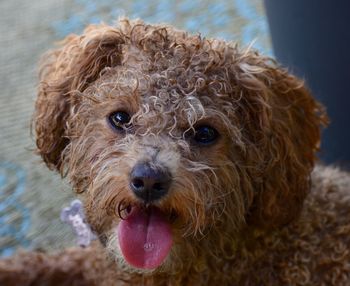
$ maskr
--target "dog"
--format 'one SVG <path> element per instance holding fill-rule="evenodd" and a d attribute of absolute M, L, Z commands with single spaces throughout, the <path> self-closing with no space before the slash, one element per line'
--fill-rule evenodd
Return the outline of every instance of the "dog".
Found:
<path fill-rule="evenodd" d="M 102 24 L 88 26 L 82 35 L 70 35 L 54 50 L 45 55 L 41 64 L 39 85 L 34 117 L 37 151 L 49 168 L 68 178 L 74 190 L 83 202 L 87 221 L 99 239 L 86 248 L 71 248 L 55 254 L 23 252 L 0 262 L 0 285 L 350 285 L 350 175 L 335 167 L 327 167 L 316 163 L 321 130 L 329 123 L 324 107 L 313 98 L 303 81 L 290 74 L 273 60 L 251 49 L 240 49 L 237 45 L 220 40 L 203 38 L 165 25 L 150 25 L 138 20 L 121 19 L 115 27 Z"/>

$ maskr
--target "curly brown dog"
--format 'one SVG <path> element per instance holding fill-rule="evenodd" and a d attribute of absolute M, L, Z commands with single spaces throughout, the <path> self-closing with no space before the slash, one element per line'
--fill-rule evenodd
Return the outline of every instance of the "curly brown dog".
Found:
<path fill-rule="evenodd" d="M 220 40 L 204 39 L 164 25 L 147 25 L 142 22 L 123 19 L 116 28 L 105 25 L 90 25 L 81 36 L 70 35 L 59 48 L 48 53 L 41 66 L 39 90 L 34 121 L 38 151 L 48 167 L 68 177 L 74 189 L 84 202 L 87 220 L 100 240 L 90 247 L 69 249 L 59 254 L 23 253 L 0 262 L 0 285 L 350 285 L 350 175 L 335 168 L 314 166 L 320 141 L 320 128 L 328 123 L 324 110 L 300 81 L 270 59 L 250 50 L 239 50 L 237 46 Z"/>

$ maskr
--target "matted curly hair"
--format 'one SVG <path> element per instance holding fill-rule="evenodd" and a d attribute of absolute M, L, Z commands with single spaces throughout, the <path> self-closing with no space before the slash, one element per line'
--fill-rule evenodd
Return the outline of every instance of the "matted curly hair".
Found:
<path fill-rule="evenodd" d="M 169 195 L 158 203 L 158 207 L 171 216 L 174 212 L 177 219 L 173 226 L 175 244 L 163 270 L 170 269 L 174 273 L 205 266 L 220 275 L 220 269 L 213 266 L 223 257 L 234 257 L 236 250 L 242 229 L 266 230 L 281 227 L 297 217 L 310 188 L 310 175 L 313 168 L 320 142 L 320 127 L 328 123 L 323 107 L 312 97 L 302 81 L 291 75 L 270 58 L 262 56 L 250 49 L 241 50 L 234 44 L 219 40 L 205 39 L 198 35 L 191 35 L 168 26 L 147 25 L 142 22 L 123 19 L 116 28 L 102 24 L 89 26 L 81 36 L 73 35 L 66 38 L 57 49 L 51 51 L 42 59 L 39 90 L 34 119 L 37 149 L 48 167 L 69 178 L 75 190 L 84 196 L 88 220 L 97 233 L 108 241 L 109 248 L 113 248 L 115 237 L 110 233 L 118 212 L 129 206 L 137 203 L 128 186 L 129 171 L 137 160 L 152 160 L 147 149 L 157 146 L 161 163 L 171 170 L 173 181 Z M 198 146 L 192 142 L 197 125 L 212 124 L 220 135 L 214 146 Z M 104 119 L 117 108 L 131 113 L 130 123 L 123 134 L 113 132 Z M 193 262 L 184 256 L 191 254 Z"/>

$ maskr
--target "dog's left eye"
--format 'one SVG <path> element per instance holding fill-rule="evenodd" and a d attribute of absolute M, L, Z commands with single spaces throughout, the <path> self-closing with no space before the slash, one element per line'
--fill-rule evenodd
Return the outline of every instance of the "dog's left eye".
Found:
<path fill-rule="evenodd" d="M 215 129 L 212 127 L 204 125 L 205 126 L 200 126 L 195 128 L 194 140 L 198 143 L 206 145 L 209 144 L 213 143 L 218 138 L 219 134 L 216 129 Z"/>
<path fill-rule="evenodd" d="M 129 122 L 131 118 L 130 116 L 127 112 L 121 111 L 116 111 L 109 115 L 108 119 L 113 128 L 115 128 L 117 131 L 121 131 L 125 129 L 125 125 Z"/>

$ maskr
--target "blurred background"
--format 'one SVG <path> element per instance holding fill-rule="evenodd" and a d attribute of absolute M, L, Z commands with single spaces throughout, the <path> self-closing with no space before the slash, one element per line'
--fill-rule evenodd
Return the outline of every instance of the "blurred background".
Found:
<path fill-rule="evenodd" d="M 271 50 L 266 19 L 261 0 L 215 0 L 206 0 L 202 1 L 190 0 L 171 1 L 153 0 L 148 1 L 140 0 L 129 1 L 117 0 L 37 0 L 33 1 L 21 0 L 2 0 L 0 4 L 0 256 L 10 256 L 17 248 L 41 249 L 51 251 L 69 245 L 74 245 L 74 236 L 69 226 L 60 222 L 59 217 L 61 209 L 69 204 L 73 196 L 68 184 L 61 180 L 59 176 L 47 170 L 38 156 L 33 153 L 34 140 L 30 133 L 30 124 L 36 95 L 37 73 L 37 62 L 43 53 L 53 47 L 55 43 L 71 33 L 80 33 L 87 24 L 103 22 L 111 24 L 122 15 L 132 18 L 141 18 L 145 21 L 152 23 L 166 22 L 195 33 L 200 33 L 207 37 L 217 37 L 232 41 L 237 41 L 246 46 L 255 39 L 254 47 L 270 55 Z"/>

